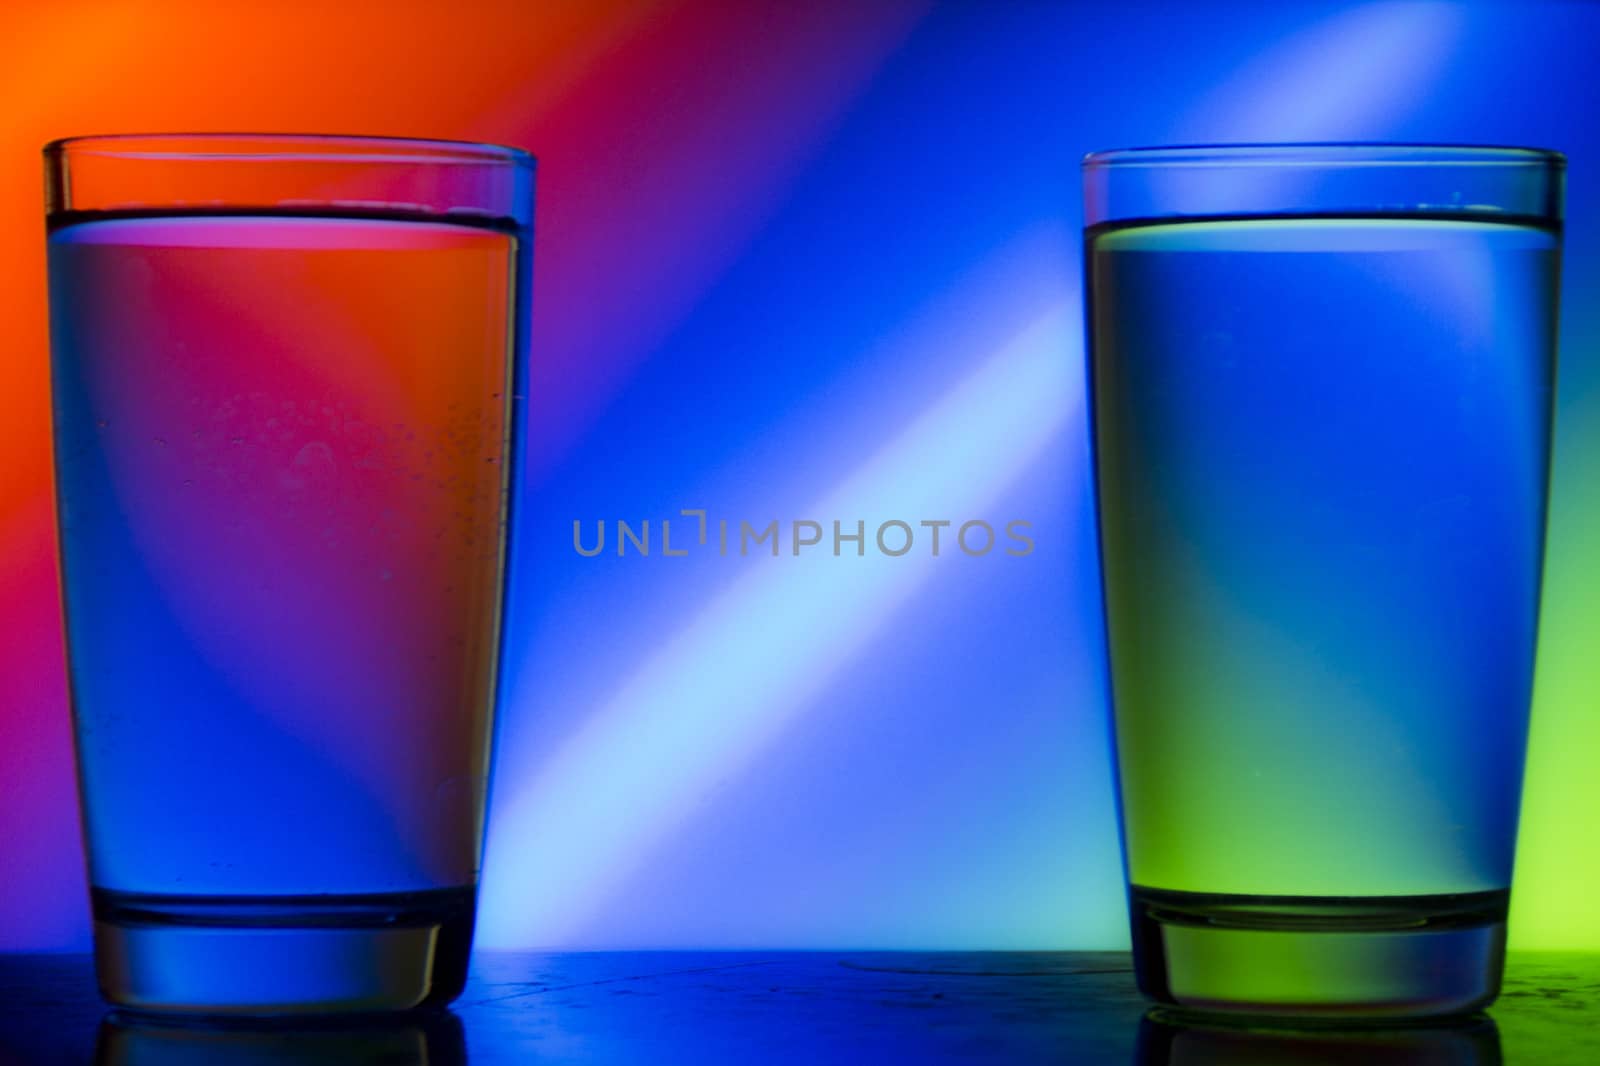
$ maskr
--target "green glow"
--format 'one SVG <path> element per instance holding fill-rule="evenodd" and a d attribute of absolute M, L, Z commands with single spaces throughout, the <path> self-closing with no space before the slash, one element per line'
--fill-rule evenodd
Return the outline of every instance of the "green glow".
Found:
<path fill-rule="evenodd" d="M 1585 399 L 1600 368 L 1594 365 L 1600 346 L 1568 343 L 1562 347 L 1555 459 L 1536 687 L 1510 925 L 1511 947 L 1535 949 L 1600 949 L 1600 909 L 1595 900 L 1600 881 L 1600 725 L 1600 475 L 1600 413 Z"/>
<path fill-rule="evenodd" d="M 1145 888 L 1212 894 L 1303 896 L 1429 896 L 1504 890 L 1509 882 L 1533 655 L 1545 485 L 1555 236 L 1510 224 L 1418 220 L 1278 219 L 1131 226 L 1094 235 L 1091 254 L 1100 515 L 1129 878 Z"/>

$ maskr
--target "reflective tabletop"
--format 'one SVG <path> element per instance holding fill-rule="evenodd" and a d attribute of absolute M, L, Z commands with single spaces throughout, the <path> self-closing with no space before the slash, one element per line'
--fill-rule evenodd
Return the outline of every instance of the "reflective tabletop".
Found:
<path fill-rule="evenodd" d="M 0 1065 L 107 1063 L 143 1066 L 248 1066 L 562 1063 L 634 1064 L 808 1063 L 1167 1064 L 1187 1066 L 1510 1064 L 1517 1066 L 1587 1066 L 1600 1060 L 1600 954 L 1512 954 L 1503 995 L 1490 1012 L 1439 1027 L 1295 1030 L 1218 1026 L 1152 1016 L 1134 988 L 1129 959 L 1124 953 L 1044 952 L 921 953 L 755 952 L 480 953 L 466 992 L 450 1011 L 393 1020 L 213 1027 L 182 1025 L 110 1012 L 97 996 L 89 956 L 0 954 Z"/>

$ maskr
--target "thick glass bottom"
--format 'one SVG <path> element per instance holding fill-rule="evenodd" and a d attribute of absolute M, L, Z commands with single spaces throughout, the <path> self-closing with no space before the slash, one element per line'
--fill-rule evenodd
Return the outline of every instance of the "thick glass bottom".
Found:
<path fill-rule="evenodd" d="M 1192 1011 L 1329 1021 L 1431 1017 L 1471 1012 L 1486 1006 L 1498 994 L 1503 966 L 1508 892 L 1396 897 L 1300 897 L 1227 895 L 1178 892 L 1129 886 L 1136 973 L 1141 991 L 1156 1001 Z"/>
<path fill-rule="evenodd" d="M 96 966 L 102 993 L 108 1001 L 128 1010 L 211 1016 L 243 1016 L 389 1012 L 444 1005 L 458 996 L 465 982 L 475 911 L 474 886 L 432 891 L 363 895 L 229 897 L 134 894 L 92 888 Z"/>

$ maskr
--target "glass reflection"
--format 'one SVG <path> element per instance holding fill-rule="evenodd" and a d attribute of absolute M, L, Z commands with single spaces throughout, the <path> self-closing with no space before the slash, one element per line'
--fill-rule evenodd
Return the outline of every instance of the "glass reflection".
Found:
<path fill-rule="evenodd" d="M 239 1022 L 230 1021 L 213 1026 L 112 1012 L 103 1019 L 97 1036 L 96 1066 L 410 1066 L 466 1066 L 467 1058 L 463 1027 L 456 1016 L 445 1011 L 395 1019 L 320 1021 L 305 1019 Z"/>
<path fill-rule="evenodd" d="M 1446 1024 L 1424 1026 L 1279 1028 L 1254 1023 L 1232 1024 L 1183 1017 L 1153 1009 L 1140 1022 L 1134 1066 L 1501 1066 L 1502 1060 L 1498 1028 L 1488 1015 L 1474 1015 Z"/>

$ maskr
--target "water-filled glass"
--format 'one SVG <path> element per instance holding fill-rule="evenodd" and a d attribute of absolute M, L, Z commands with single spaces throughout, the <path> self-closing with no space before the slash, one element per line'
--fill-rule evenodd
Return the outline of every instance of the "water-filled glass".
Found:
<path fill-rule="evenodd" d="M 446 142 L 311 136 L 199 135 L 70 138 L 47 147 L 49 289 L 58 524 L 70 686 L 100 985 L 110 1001 L 140 1010 L 238 1014 L 397 1010 L 448 1001 L 461 990 L 472 933 L 501 637 L 508 513 L 525 393 L 533 160 L 516 149 Z"/>
<path fill-rule="evenodd" d="M 1563 161 L 1550 151 L 1423 146 L 1300 145 L 1127 150 L 1086 159 L 1086 262 L 1098 513 L 1129 899 L 1140 986 L 1155 999 L 1196 1009 L 1299 1015 L 1427 1015 L 1472 1010 L 1494 998 L 1500 978 L 1535 650 L 1549 465 Z"/>

